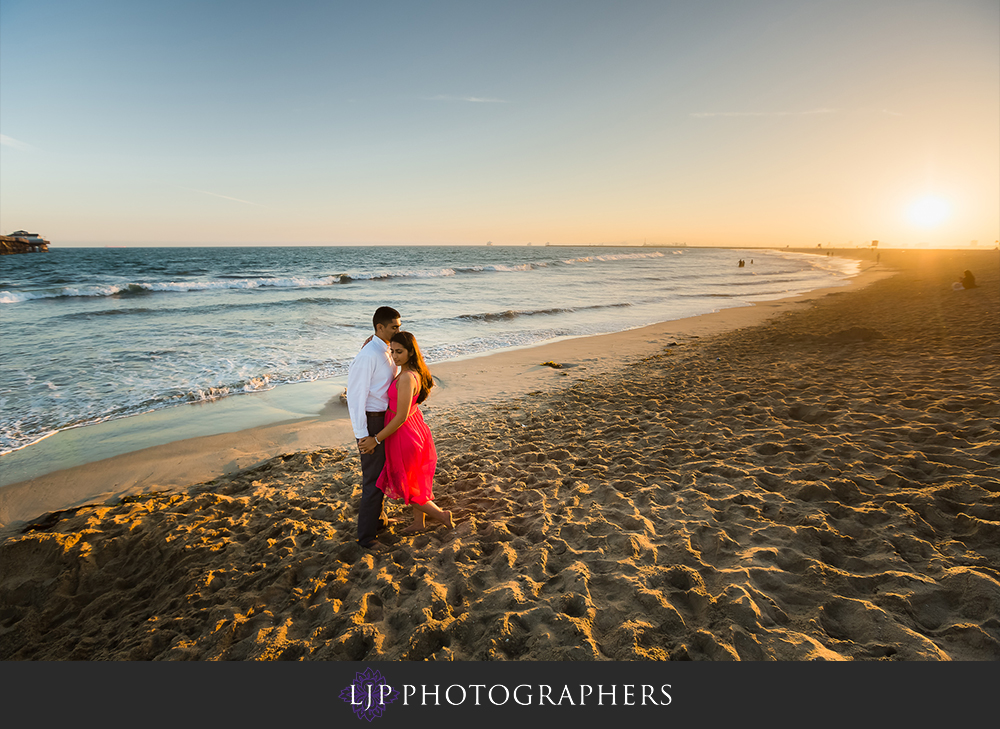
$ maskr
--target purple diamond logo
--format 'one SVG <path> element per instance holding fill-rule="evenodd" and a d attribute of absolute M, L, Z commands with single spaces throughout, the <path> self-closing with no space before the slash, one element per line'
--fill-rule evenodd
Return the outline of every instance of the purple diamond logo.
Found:
<path fill-rule="evenodd" d="M 339 696 L 343 700 L 349 703 L 352 709 L 359 719 L 364 719 L 370 722 L 374 719 L 382 716 L 388 704 L 399 698 L 399 691 L 390 686 L 380 672 L 367 668 L 362 672 L 357 673 L 352 684 L 342 690 Z"/>

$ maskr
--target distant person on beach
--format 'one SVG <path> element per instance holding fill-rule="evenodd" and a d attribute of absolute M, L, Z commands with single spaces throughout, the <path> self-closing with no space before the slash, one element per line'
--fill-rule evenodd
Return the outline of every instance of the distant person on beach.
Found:
<path fill-rule="evenodd" d="M 383 492 L 376 485 L 385 464 L 385 447 L 374 435 L 383 428 L 388 404 L 388 390 L 397 374 L 397 367 L 390 353 L 389 342 L 401 327 L 400 313 L 391 307 L 379 307 L 373 315 L 375 334 L 363 347 L 348 369 L 347 400 L 352 426 L 361 456 L 362 478 L 362 492 L 357 525 L 357 542 L 367 550 L 377 547 L 376 532 L 388 525 L 383 504 Z"/>
<path fill-rule="evenodd" d="M 401 500 L 411 506 L 413 521 L 402 533 L 412 534 L 424 529 L 426 516 L 450 528 L 454 527 L 452 512 L 442 510 L 434 503 L 432 489 L 437 457 L 434 441 L 418 407 L 427 397 L 434 383 L 415 338 L 410 332 L 400 331 L 391 338 L 390 349 L 393 361 L 401 370 L 388 389 L 388 409 L 385 414 L 383 428 L 374 435 L 376 443 L 385 444 L 385 466 L 376 484 L 389 499 Z"/>
<path fill-rule="evenodd" d="M 974 288 L 977 286 L 975 277 L 970 270 L 965 270 L 964 275 L 960 282 L 964 289 L 969 289 Z"/>

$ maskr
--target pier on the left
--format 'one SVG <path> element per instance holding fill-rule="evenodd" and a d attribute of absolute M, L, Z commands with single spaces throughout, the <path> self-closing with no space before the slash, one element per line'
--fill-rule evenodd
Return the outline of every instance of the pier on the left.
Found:
<path fill-rule="evenodd" d="M 0 255 L 35 252 L 48 252 L 49 241 L 43 239 L 36 233 L 32 233 L 22 230 L 18 230 L 8 236 L 0 236 Z"/>

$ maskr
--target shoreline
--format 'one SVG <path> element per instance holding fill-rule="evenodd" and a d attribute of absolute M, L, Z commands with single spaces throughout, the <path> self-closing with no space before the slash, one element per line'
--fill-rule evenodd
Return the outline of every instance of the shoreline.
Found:
<path fill-rule="evenodd" d="M 129 381 L 114 375 L 103 386 L 100 397 L 93 395 L 98 384 L 83 376 L 77 392 L 15 396 L 5 427 L 5 449 L 0 449 L 0 488 L 55 471 L 190 437 L 230 432 L 318 414 L 337 386 L 346 385 L 346 365 L 354 355 L 350 337 L 368 333 L 351 326 L 352 336 L 338 336 L 320 344 L 310 356 L 311 367 L 284 369 L 278 365 L 273 373 L 252 376 L 246 372 L 266 372 L 269 364 L 256 362 L 239 375 L 225 375 L 226 386 L 201 388 L 178 370 L 176 390 L 168 387 L 168 380 L 154 368 L 149 371 L 155 386 L 140 384 L 118 393 L 114 385 Z M 696 304 L 687 303 L 688 292 L 653 306 L 640 293 L 613 305 L 639 305 L 641 313 L 626 318 L 604 315 L 591 322 L 589 312 L 553 324 L 531 325 L 511 338 L 503 327 L 480 332 L 478 325 L 449 335 L 471 339 L 471 346 L 461 339 L 443 346 L 439 355 L 459 360 L 547 343 L 489 348 L 555 334 L 549 325 L 568 332 L 572 336 L 586 336 L 586 330 L 607 330 L 678 317 L 688 317 L 723 306 L 748 306 L 748 291 L 761 291 L 759 285 L 737 286 L 725 293 L 700 298 Z M 807 286 L 842 285 L 841 276 L 856 274 L 858 259 L 836 259 L 847 263 L 823 263 L 814 254 L 804 255 L 788 255 L 794 262 L 806 258 L 815 262 L 807 281 L 779 279 L 762 287 L 768 296 L 789 296 Z M 457 316 L 455 320 L 520 316 L 572 311 L 575 306 L 534 311 L 526 300 L 520 308 L 530 310 Z M 49 388 L 70 387 L 55 370 Z M 37 297 L 34 293 L 15 293 L 12 300 L 29 301 Z M 47 382 L 48 368 L 38 371 L 34 384 Z M 288 357 L 303 357 L 303 353 L 291 346 Z M 173 286 L 173 284 L 128 284 L 142 287 Z M 576 296 L 570 288 L 565 294 L 574 302 Z M 176 342 L 167 352 L 184 349 Z M 83 286 L 90 293 L 98 296 L 98 290 Z M 53 353 L 61 351 L 63 345 L 53 345 Z M 756 271 L 746 282 L 757 282 Z M 441 324 L 436 321 L 428 323 L 436 329 Z M 461 353 L 486 347 L 485 351 Z M 210 372 L 209 358 L 203 365 Z M 60 298 L 66 293 L 52 292 Z M 25 384 L 26 392 L 35 392 Z M 652 289 L 659 291 L 659 281 Z"/>
<path fill-rule="evenodd" d="M 0 541 L 0 660 L 715 660 L 994 661 L 1000 659 L 1000 325 L 1000 254 L 884 254 L 891 276 L 763 312 L 752 306 L 757 324 L 704 333 L 678 342 L 676 330 L 577 342 L 558 370 L 541 366 L 539 356 L 441 376 L 462 408 L 429 406 L 425 414 L 438 446 L 435 502 L 455 514 L 457 527 L 404 535 L 408 508 L 393 501 L 382 554 L 363 551 L 354 540 L 361 475 L 354 449 L 327 446 L 285 453 L 245 469 L 167 493 L 149 493 L 49 514 Z M 965 268 L 975 271 L 979 288 L 954 290 L 951 286 Z M 474 383 L 497 380 L 506 371 L 512 375 L 486 399 Z"/>
<path fill-rule="evenodd" d="M 90 503 L 106 503 L 152 491 L 173 491 L 256 466 L 269 459 L 292 451 L 351 446 L 353 442 L 346 405 L 340 403 L 341 381 L 328 380 L 284 385 L 268 391 L 223 398 L 215 402 L 194 403 L 60 431 L 26 447 L 0 457 L 8 461 L 0 485 L 0 541 L 12 530 L 46 513 L 75 508 Z M 862 269 L 845 284 L 613 333 L 569 337 L 541 344 L 513 348 L 436 363 L 432 370 L 438 386 L 423 407 L 427 414 L 458 409 L 469 404 L 498 402 L 573 383 L 574 379 L 608 373 L 630 361 L 655 351 L 669 342 L 678 343 L 754 325 L 818 297 L 853 290 L 894 272 L 861 260 Z M 568 363 L 557 370 L 540 364 L 549 361 Z M 165 437 L 172 439 L 144 446 L 142 442 Z M 234 430 L 225 421 L 239 420 L 241 426 Z M 39 473 L 38 461 L 49 464 Z M 601 346 L 602 353 L 587 351 Z M 203 411 L 193 416 L 191 407 Z"/>

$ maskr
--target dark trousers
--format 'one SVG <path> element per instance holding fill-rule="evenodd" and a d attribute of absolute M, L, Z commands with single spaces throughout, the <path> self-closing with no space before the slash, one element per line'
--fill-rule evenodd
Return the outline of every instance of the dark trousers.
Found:
<path fill-rule="evenodd" d="M 367 545 L 375 539 L 383 508 L 383 491 L 375 485 L 386 463 L 384 443 L 377 446 L 371 454 L 361 454 L 362 482 L 362 493 L 358 516 L 358 544 Z M 385 412 L 379 413 L 366 413 L 369 435 L 376 435 L 385 425 Z"/>

